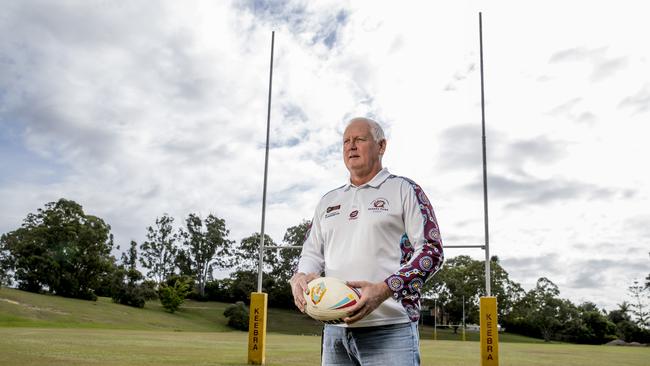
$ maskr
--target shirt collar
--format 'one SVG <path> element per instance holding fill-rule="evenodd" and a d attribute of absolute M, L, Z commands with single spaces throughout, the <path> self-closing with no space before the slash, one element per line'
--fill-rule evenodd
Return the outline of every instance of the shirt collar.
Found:
<path fill-rule="evenodd" d="M 369 186 L 374 188 L 378 188 L 390 175 L 389 170 L 388 172 L 387 168 L 384 168 L 378 172 L 369 182 L 363 184 L 358 187 L 359 188 L 366 186 Z M 352 187 L 356 187 L 348 180 L 348 181 L 345 186 L 346 191 Z"/>

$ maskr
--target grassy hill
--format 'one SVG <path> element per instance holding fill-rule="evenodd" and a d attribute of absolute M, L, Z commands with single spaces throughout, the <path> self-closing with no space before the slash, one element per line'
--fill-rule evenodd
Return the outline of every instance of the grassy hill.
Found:
<path fill-rule="evenodd" d="M 152 330 L 194 332 L 228 332 L 232 331 L 222 313 L 229 304 L 217 302 L 201 302 L 186 300 L 179 311 L 173 314 L 166 312 L 158 301 L 147 302 L 144 308 L 140 309 L 113 303 L 109 298 L 100 297 L 96 302 L 48 295 L 36 294 L 9 288 L 0 288 L 0 327 L 63 328 L 132 330 Z M 271 308 L 269 312 L 267 328 L 269 332 L 302 335 L 320 335 L 322 325 L 297 311 Z M 500 341 L 507 342 L 538 343 L 542 340 L 505 333 L 500 335 Z M 451 330 L 438 328 L 438 340 L 461 340 L 460 332 L 455 335 Z M 433 339 L 433 326 L 420 326 L 421 339 Z M 467 332 L 467 341 L 478 341 L 478 333 Z"/>
<path fill-rule="evenodd" d="M 113 303 L 110 298 L 99 297 L 96 302 L 48 295 L 36 294 L 3 287 L 0 291 L 0 327 L 88 328 L 138 330 L 158 330 L 212 332 L 232 331 L 222 313 L 229 304 L 217 302 L 201 302 L 186 300 L 181 309 L 173 314 L 166 312 L 158 301 L 150 301 L 141 309 Z M 268 331 L 291 334 L 320 334 L 321 324 L 296 311 L 276 309 L 269 309 Z"/>

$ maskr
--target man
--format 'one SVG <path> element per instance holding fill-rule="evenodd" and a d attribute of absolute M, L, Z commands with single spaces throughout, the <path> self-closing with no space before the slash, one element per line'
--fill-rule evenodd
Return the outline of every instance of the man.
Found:
<path fill-rule="evenodd" d="M 357 305 L 351 308 L 342 325 L 324 325 L 322 365 L 420 365 L 418 328 L 420 291 L 426 279 L 439 269 L 443 261 L 442 245 L 433 209 L 421 188 L 409 179 L 393 175 L 381 166 L 387 142 L 382 129 L 377 122 L 367 118 L 355 118 L 349 122 L 343 137 L 343 160 L 350 174 L 350 182 L 324 195 L 317 206 L 309 233 L 303 247 L 297 271 L 290 281 L 296 306 L 304 312 L 307 283 L 322 274 L 347 281 L 349 285 L 360 289 L 361 297 Z"/>

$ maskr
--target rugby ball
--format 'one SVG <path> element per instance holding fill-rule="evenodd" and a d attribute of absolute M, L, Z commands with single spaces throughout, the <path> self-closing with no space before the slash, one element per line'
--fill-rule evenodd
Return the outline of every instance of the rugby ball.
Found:
<path fill-rule="evenodd" d="M 361 295 L 358 290 L 347 285 L 344 281 L 331 277 L 323 277 L 312 280 L 308 284 L 308 292 L 304 294 L 306 302 L 306 313 L 314 319 L 330 324 L 343 323 L 342 318 L 345 318 L 350 308 L 358 303 Z"/>

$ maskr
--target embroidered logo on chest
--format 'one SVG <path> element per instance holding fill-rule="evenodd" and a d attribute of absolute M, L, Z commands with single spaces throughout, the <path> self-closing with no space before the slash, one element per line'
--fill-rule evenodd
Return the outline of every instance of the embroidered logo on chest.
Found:
<path fill-rule="evenodd" d="M 356 220 L 358 217 L 359 211 L 357 210 L 352 210 L 354 211 L 350 212 L 349 216 L 349 220 Z"/>
<path fill-rule="evenodd" d="M 389 211 L 389 203 L 387 199 L 383 198 L 378 198 L 374 200 L 373 200 L 367 210 L 373 212 L 385 212 Z"/>

